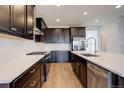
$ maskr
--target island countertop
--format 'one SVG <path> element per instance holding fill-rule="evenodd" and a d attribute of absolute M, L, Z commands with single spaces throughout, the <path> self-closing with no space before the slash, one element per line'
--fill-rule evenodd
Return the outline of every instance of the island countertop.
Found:
<path fill-rule="evenodd" d="M 96 57 L 87 57 L 83 55 L 80 55 L 88 52 L 84 51 L 72 51 L 70 52 L 85 59 L 97 65 L 106 69 L 111 72 L 116 74 L 122 77 L 124 77 L 124 55 L 122 54 L 118 54 L 103 52 L 98 52 L 95 54 L 100 56 Z"/>
<path fill-rule="evenodd" d="M 45 56 L 46 55 L 22 55 L 22 56 L 14 58 L 14 59 L 3 62 L 0 62 L 0 82 L 1 84 L 10 83 L 20 75 L 33 65 Z"/>

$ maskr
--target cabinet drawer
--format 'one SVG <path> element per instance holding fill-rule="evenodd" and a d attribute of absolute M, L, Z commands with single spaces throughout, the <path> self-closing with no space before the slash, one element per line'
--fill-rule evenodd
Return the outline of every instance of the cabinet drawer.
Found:
<path fill-rule="evenodd" d="M 30 68 L 20 76 L 14 81 L 13 82 L 13 86 L 11 87 L 20 88 L 30 79 L 30 78 L 36 71 L 40 66 L 40 62 L 37 63 L 33 66 Z"/>
<path fill-rule="evenodd" d="M 32 76 L 26 83 L 23 87 L 24 88 L 35 88 L 38 83 L 40 80 L 40 74 L 41 76 L 40 71 L 40 67 Z"/>
<path fill-rule="evenodd" d="M 35 88 L 41 88 L 41 82 L 39 81 Z"/>

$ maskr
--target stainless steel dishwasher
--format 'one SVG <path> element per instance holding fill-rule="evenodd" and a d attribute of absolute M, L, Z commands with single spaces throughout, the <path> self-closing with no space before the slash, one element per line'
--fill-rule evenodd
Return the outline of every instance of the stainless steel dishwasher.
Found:
<path fill-rule="evenodd" d="M 90 88 L 108 88 L 112 86 L 112 82 L 110 81 L 112 81 L 111 76 L 111 72 L 108 71 L 100 67 L 89 62 L 88 61 L 87 68 L 87 79 L 88 77 L 87 82 L 87 87 Z"/>

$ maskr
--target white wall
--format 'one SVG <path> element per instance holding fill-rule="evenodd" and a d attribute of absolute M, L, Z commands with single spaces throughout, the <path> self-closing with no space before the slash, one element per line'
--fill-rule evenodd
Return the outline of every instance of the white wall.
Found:
<path fill-rule="evenodd" d="M 63 44 L 59 43 L 61 44 L 57 43 L 59 44 L 47 43 L 39 42 L 41 43 L 36 43 L 37 46 L 36 46 L 38 50 L 42 51 L 46 51 L 59 50 L 70 50 L 71 48 L 70 44 L 68 43 L 61 43 Z"/>
<path fill-rule="evenodd" d="M 122 53 L 123 55 L 124 51 L 124 41 L 123 43 L 124 37 L 124 17 L 119 17 L 115 19 L 110 22 L 105 24 L 101 26 L 100 30 L 101 44 L 101 51 L 115 53 Z"/>

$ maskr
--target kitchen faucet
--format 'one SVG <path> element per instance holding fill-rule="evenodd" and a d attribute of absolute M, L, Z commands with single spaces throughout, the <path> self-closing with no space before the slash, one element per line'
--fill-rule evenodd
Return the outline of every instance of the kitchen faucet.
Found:
<path fill-rule="evenodd" d="M 96 39 L 93 37 L 89 37 L 86 41 L 87 45 L 86 45 L 88 48 L 88 41 L 91 39 L 93 39 L 95 42 L 94 46 L 95 45 L 94 51 L 95 55 L 97 51 L 96 50 Z"/>

